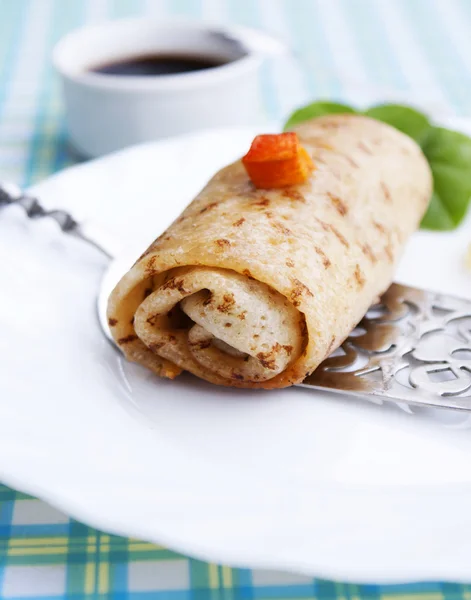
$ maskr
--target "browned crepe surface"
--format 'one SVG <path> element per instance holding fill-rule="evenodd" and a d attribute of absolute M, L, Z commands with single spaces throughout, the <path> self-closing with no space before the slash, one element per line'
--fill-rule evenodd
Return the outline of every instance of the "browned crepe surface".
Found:
<path fill-rule="evenodd" d="M 430 199 L 432 181 L 429 166 L 416 143 L 390 126 L 365 117 L 335 114 L 308 122 L 294 129 L 317 167 L 305 184 L 273 190 L 255 189 L 239 160 L 218 172 L 183 213 L 149 248 L 117 285 L 109 300 L 109 322 L 114 337 L 128 359 L 145 365 L 157 374 L 173 378 L 185 369 L 213 383 L 243 387 L 279 388 L 296 383 L 312 372 L 344 339 L 375 300 L 392 282 L 395 266 L 409 235 L 416 229 Z"/>

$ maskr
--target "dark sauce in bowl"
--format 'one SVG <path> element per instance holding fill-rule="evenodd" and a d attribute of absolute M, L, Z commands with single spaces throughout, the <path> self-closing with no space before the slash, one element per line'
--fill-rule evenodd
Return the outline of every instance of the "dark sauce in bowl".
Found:
<path fill-rule="evenodd" d="M 138 56 L 111 62 L 91 68 L 89 71 L 93 73 L 117 76 L 160 76 L 181 74 L 205 70 L 221 66 L 233 61 L 221 58 L 195 55 L 160 54 L 154 55 Z"/>

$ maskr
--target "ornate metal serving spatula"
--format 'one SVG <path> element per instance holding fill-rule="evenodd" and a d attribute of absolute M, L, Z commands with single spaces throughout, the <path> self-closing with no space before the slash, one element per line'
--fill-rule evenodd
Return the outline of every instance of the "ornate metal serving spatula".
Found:
<path fill-rule="evenodd" d="M 337 351 L 321 364 L 315 372 L 301 384 L 306 386 L 375 398 L 379 401 L 386 400 L 401 401 L 409 404 L 451 408 L 471 411 L 471 301 L 393 283 L 382 297 L 380 303 L 370 309 L 358 326 Z"/>
<path fill-rule="evenodd" d="M 306 387 L 359 396 L 376 402 L 391 401 L 413 405 L 462 410 L 471 412 L 471 301 L 447 295 L 396 284 L 392 284 L 379 303 L 371 308 L 360 323 L 340 347 L 299 385 Z M 64 232 L 71 234 L 94 246 L 112 260 L 97 296 L 99 322 L 107 338 L 114 343 L 110 334 L 106 317 L 106 304 L 111 289 L 131 264 L 126 258 L 120 259 L 109 237 L 95 226 L 79 223 L 65 210 L 45 210 L 36 199 L 24 194 L 14 185 L 0 183 L 0 207 L 14 203 L 22 206 L 30 218 L 50 217 L 56 221 Z"/>

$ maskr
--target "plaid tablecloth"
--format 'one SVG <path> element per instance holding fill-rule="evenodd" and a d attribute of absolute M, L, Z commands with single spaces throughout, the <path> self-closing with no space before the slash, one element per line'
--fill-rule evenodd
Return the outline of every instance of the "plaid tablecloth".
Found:
<path fill-rule="evenodd" d="M 52 46 L 64 33 L 82 24 L 131 15 L 184 16 L 257 26 L 279 35 L 288 42 L 297 58 L 284 58 L 266 65 L 261 78 L 264 106 L 268 119 L 281 119 L 295 106 L 311 98 L 325 97 L 366 103 L 381 98 L 417 102 L 441 114 L 471 115 L 471 0 L 0 0 L 0 176 L 27 186 L 74 161 L 67 149 L 59 87 L 49 62 Z M 281 599 L 307 598 L 359 600 L 363 598 L 402 599 L 471 600 L 471 587 L 450 583 L 433 583 L 396 586 L 349 585 L 281 573 L 235 569 L 197 561 L 141 541 L 111 536 L 70 519 L 44 503 L 0 485 L 0 598 L 79 599 L 83 598 L 196 600 Z"/>

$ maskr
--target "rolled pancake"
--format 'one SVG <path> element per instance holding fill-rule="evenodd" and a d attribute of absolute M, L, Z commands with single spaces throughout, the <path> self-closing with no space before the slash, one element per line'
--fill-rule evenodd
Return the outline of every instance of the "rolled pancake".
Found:
<path fill-rule="evenodd" d="M 417 228 L 431 195 L 432 179 L 428 164 L 416 142 L 390 126 L 365 117 L 350 115 L 331 115 L 307 122 L 294 129 L 313 160 L 316 169 L 303 184 L 282 189 L 255 189 L 240 160 L 219 171 L 180 216 L 148 249 L 118 284 L 110 296 L 108 314 L 112 335 L 128 359 L 146 366 L 159 375 L 172 378 L 185 370 L 215 384 L 254 388 L 279 388 L 301 382 L 343 341 L 379 295 L 384 292 L 392 281 L 395 266 L 409 235 Z"/>

